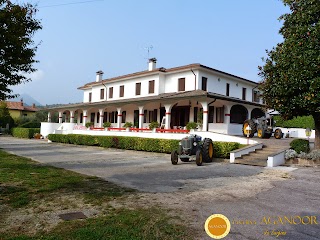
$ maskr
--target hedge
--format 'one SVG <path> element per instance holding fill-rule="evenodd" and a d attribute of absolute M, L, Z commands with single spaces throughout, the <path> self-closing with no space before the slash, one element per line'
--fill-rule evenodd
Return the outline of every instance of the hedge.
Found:
<path fill-rule="evenodd" d="M 274 124 L 278 127 L 289 128 L 307 128 L 314 129 L 315 125 L 314 124 L 314 120 L 312 116 L 306 116 L 296 117 L 290 120 L 285 120 L 280 117 L 282 116 L 276 116 L 275 115 L 274 120 L 276 120 L 276 124 Z"/>
<path fill-rule="evenodd" d="M 63 143 L 79 145 L 98 146 L 108 148 L 115 148 L 131 150 L 144 151 L 150 152 L 171 153 L 171 151 L 178 149 L 179 144 L 179 140 L 162 139 L 144 138 L 136 137 L 114 136 L 94 136 L 90 135 L 70 134 L 66 135 L 62 134 L 49 134 L 48 139 L 54 142 L 58 142 Z M 229 158 L 230 152 L 239 148 L 241 144 L 233 142 L 213 142 L 214 148 L 214 158 Z"/>
<path fill-rule="evenodd" d="M 28 122 L 24 123 L 18 126 L 18 128 L 40 128 L 41 124 L 42 123 L 36 122 Z"/>
<path fill-rule="evenodd" d="M 13 137 L 24 138 L 33 138 L 34 134 L 36 133 L 40 133 L 40 128 L 14 128 L 11 130 L 12 132 Z"/>

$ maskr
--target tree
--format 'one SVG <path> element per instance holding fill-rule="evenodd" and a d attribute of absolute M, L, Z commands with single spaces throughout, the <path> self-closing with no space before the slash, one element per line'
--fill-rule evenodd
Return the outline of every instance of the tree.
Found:
<path fill-rule="evenodd" d="M 320 0 L 283 0 L 284 5 L 290 7 L 290 12 L 279 17 L 284 22 L 279 32 L 285 39 L 270 51 L 266 51 L 268 56 L 265 61 L 265 65 L 259 68 L 259 75 L 263 78 L 259 88 L 263 91 L 262 95 L 268 108 L 275 109 L 279 111 L 284 119 L 291 119 L 296 116 L 305 116 L 312 115 L 314 119 L 316 136 L 315 141 L 315 148 L 320 149 L 320 20 Z"/>
<path fill-rule="evenodd" d="M 11 3 L 11 0 L 0 0 L 0 100 L 5 100 L 13 97 L 12 90 L 8 87 L 31 81 L 31 80 L 24 75 L 33 72 L 37 70 L 32 65 L 37 62 L 34 58 L 37 47 L 32 39 L 36 31 L 42 28 L 39 21 L 34 18 L 37 11 L 33 5 L 27 4 L 20 5 Z"/>
<path fill-rule="evenodd" d="M 14 123 L 14 121 L 9 112 L 8 107 L 7 109 L 7 104 L 5 102 L 1 101 L 0 104 L 0 127 L 5 128 L 7 127 L 7 124 L 9 124 L 9 128 L 13 127 Z"/>

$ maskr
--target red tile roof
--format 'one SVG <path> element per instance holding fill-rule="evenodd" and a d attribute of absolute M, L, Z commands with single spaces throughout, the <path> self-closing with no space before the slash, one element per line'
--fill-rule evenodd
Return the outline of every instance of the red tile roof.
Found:
<path fill-rule="evenodd" d="M 38 111 L 38 109 L 32 106 L 24 106 L 23 102 L 18 102 L 6 101 L 7 107 L 10 110 L 16 110 L 27 111 L 34 112 Z"/>

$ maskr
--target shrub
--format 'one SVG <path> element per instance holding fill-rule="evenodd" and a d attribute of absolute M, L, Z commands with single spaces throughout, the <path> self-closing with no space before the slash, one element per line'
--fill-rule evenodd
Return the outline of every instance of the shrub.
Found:
<path fill-rule="evenodd" d="M 294 118 L 290 120 L 285 120 L 280 116 L 276 116 L 275 115 L 274 120 L 276 120 L 276 125 L 277 127 L 292 128 L 307 128 L 314 129 L 314 120 L 312 116 L 299 116 Z"/>
<path fill-rule="evenodd" d="M 39 128 L 41 127 L 41 123 L 37 122 L 29 122 L 22 124 L 17 127 L 21 128 Z"/>
<path fill-rule="evenodd" d="M 232 151 L 240 148 L 240 143 L 232 142 L 213 142 L 214 153 L 214 157 L 217 158 L 229 158 L 230 156 L 230 152 Z"/>
<path fill-rule="evenodd" d="M 286 160 L 294 158 L 296 158 L 298 154 L 297 153 L 296 151 L 292 149 L 287 149 L 289 150 L 286 150 L 285 154 L 285 158 Z"/>
<path fill-rule="evenodd" d="M 149 129 L 159 128 L 157 127 L 159 127 L 159 123 L 156 121 L 154 121 L 149 124 Z"/>
<path fill-rule="evenodd" d="M 94 125 L 93 122 L 88 122 L 85 124 L 85 128 L 86 126 L 88 128 L 93 126 Z"/>
<path fill-rule="evenodd" d="M 304 139 L 294 139 L 290 144 L 291 149 L 295 150 L 298 153 L 302 152 L 309 153 L 310 150 L 309 141 Z"/>
<path fill-rule="evenodd" d="M 111 127 L 111 123 L 109 122 L 104 122 L 103 125 L 104 129 L 105 128 Z"/>
<path fill-rule="evenodd" d="M 49 134 L 48 139 L 54 142 L 57 142 L 73 144 L 82 145 L 99 146 L 109 148 L 116 148 L 132 150 L 154 152 L 166 153 L 170 153 L 174 150 L 177 150 L 179 146 L 179 140 L 163 139 L 142 138 L 138 137 L 112 136 L 97 136 L 74 134 L 70 134 L 66 135 L 60 134 Z M 213 142 L 214 148 L 214 157 L 219 158 L 225 158 L 229 157 L 231 151 L 238 149 L 241 145 L 239 143 L 231 142 Z"/>
<path fill-rule="evenodd" d="M 188 122 L 186 126 L 186 127 L 188 130 L 195 129 L 197 128 L 198 124 L 194 122 Z"/>
<path fill-rule="evenodd" d="M 40 128 L 14 128 L 13 127 L 12 132 L 13 137 L 24 138 L 33 138 L 33 137 L 36 133 L 40 133 Z"/>
<path fill-rule="evenodd" d="M 127 122 L 122 126 L 125 128 L 130 128 L 134 125 L 130 122 Z"/>

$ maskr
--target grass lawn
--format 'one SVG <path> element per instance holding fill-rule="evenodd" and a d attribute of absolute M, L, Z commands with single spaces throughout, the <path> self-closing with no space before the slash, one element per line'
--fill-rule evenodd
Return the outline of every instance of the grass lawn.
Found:
<path fill-rule="evenodd" d="M 193 239 L 191 231 L 181 224 L 182 221 L 168 210 L 162 209 L 157 206 L 141 206 L 141 204 L 134 204 L 138 199 L 137 194 L 134 190 L 122 187 L 95 177 L 90 177 L 62 169 L 40 164 L 29 159 L 10 154 L 0 150 L 0 239 L 87 239 L 187 239 Z M 89 218 L 78 220 L 64 221 L 59 218 L 58 214 L 78 211 L 83 213 Z"/>

